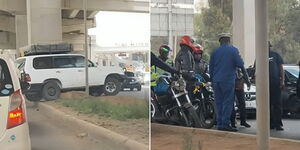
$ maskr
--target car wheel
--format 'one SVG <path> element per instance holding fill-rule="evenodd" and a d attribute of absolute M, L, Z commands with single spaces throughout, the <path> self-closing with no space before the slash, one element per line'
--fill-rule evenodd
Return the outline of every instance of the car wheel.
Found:
<path fill-rule="evenodd" d="M 61 90 L 58 84 L 56 83 L 58 82 L 53 81 L 49 81 L 51 82 L 48 82 L 43 86 L 42 93 L 44 99 L 49 100 L 54 100 L 58 99 L 61 93 Z"/>
<path fill-rule="evenodd" d="M 109 78 L 105 81 L 104 90 L 105 95 L 112 96 L 116 95 L 121 89 L 121 84 L 117 79 L 111 78 Z"/>
<path fill-rule="evenodd" d="M 26 99 L 30 101 L 40 101 L 42 98 L 43 97 L 39 94 L 25 94 Z"/>

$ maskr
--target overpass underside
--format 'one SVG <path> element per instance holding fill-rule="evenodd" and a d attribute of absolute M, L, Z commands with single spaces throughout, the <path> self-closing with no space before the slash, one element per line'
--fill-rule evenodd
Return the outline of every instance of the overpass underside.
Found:
<path fill-rule="evenodd" d="M 74 45 L 74 49 L 79 51 L 84 49 L 84 25 L 83 0 L 0 0 L 0 50 L 6 49 L 17 50 L 21 47 L 31 44 L 39 44 L 65 42 L 71 43 Z M 87 0 L 87 27 L 91 28 L 96 26 L 95 19 L 95 15 L 100 11 L 111 11 L 132 12 L 149 13 L 149 0 Z"/>

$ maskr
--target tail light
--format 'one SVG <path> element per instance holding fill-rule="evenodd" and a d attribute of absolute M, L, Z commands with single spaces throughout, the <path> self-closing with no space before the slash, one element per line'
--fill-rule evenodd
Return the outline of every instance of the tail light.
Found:
<path fill-rule="evenodd" d="M 10 100 L 10 107 L 8 115 L 7 129 L 10 129 L 20 125 L 24 123 L 25 123 L 26 119 L 25 112 L 25 101 L 23 95 L 22 95 L 20 90 L 17 91 L 11 95 Z"/>

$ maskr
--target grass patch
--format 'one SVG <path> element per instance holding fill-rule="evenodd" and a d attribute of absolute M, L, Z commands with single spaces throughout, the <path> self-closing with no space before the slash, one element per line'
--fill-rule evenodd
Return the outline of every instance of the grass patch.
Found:
<path fill-rule="evenodd" d="M 121 120 L 132 119 L 148 119 L 148 114 L 149 110 L 148 105 L 145 101 L 145 100 L 138 101 L 134 103 L 126 104 L 118 104 L 110 103 L 107 101 L 102 100 L 98 98 L 88 97 L 89 98 L 79 99 L 63 99 L 57 100 L 64 106 L 73 108 L 74 110 L 84 114 L 93 114 L 104 117 L 109 117 L 113 119 Z M 119 100 L 122 101 L 122 99 Z"/>
<path fill-rule="evenodd" d="M 183 136 L 184 142 L 182 146 L 182 150 L 192 150 L 193 146 L 193 140 L 192 142 L 193 137 L 191 135 L 185 134 Z"/>

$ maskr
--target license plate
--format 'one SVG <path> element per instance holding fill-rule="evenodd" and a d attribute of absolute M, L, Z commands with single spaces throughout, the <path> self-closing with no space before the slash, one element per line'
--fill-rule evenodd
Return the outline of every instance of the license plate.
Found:
<path fill-rule="evenodd" d="M 246 101 L 245 105 L 246 103 L 246 108 L 256 108 L 256 102 L 254 101 Z"/>

